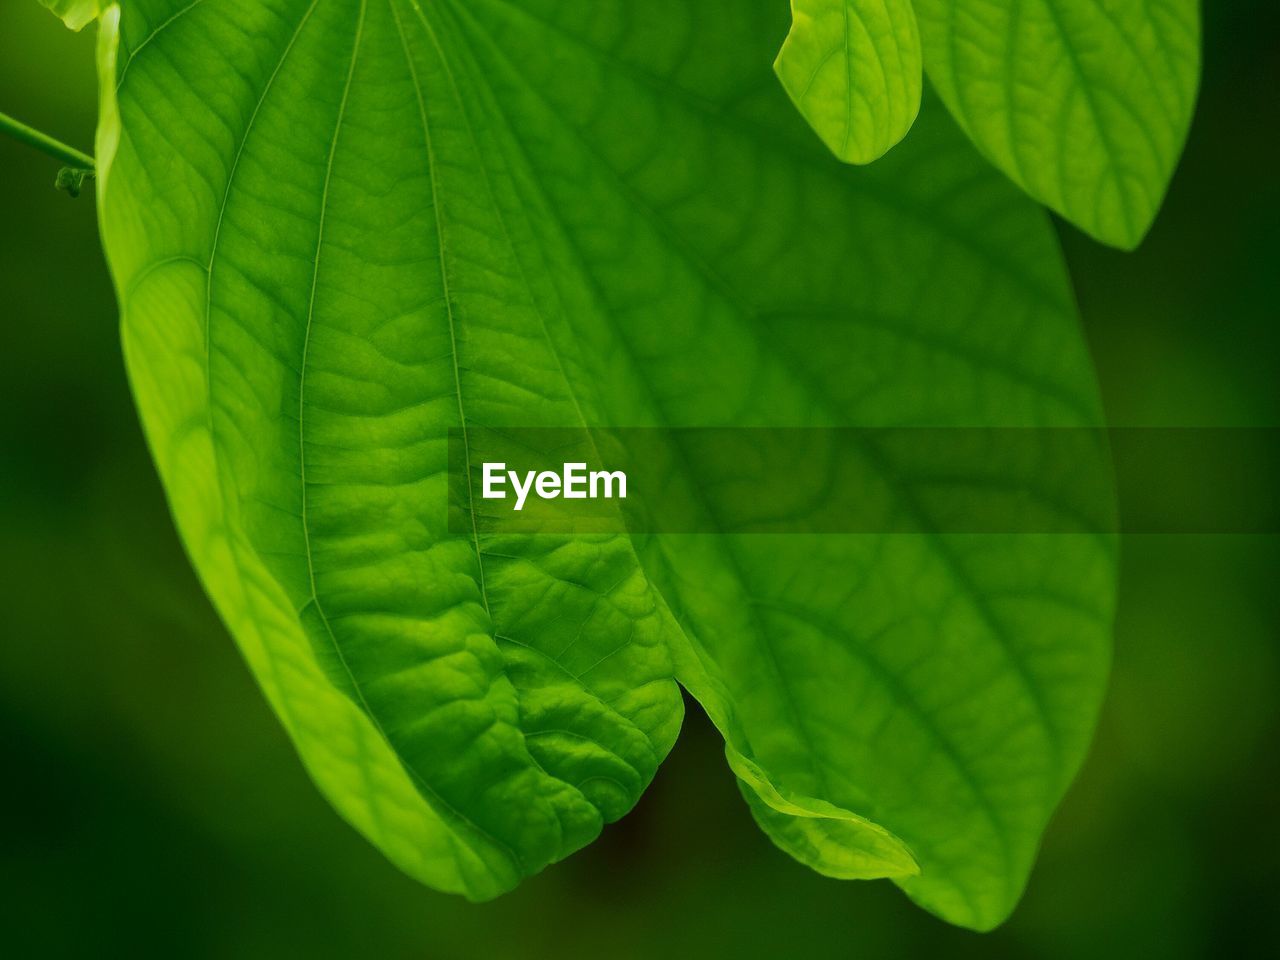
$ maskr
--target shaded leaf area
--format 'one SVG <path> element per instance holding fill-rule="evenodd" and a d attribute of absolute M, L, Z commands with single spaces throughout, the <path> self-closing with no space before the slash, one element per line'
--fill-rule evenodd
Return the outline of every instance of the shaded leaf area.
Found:
<path fill-rule="evenodd" d="M 341 814 L 408 873 L 439 889 L 486 899 L 580 847 L 633 805 L 674 741 L 682 717 L 677 678 L 713 717 L 757 821 L 784 850 L 834 877 L 893 876 L 919 903 L 954 922 L 985 929 L 1007 916 L 1026 880 L 1040 831 L 1081 760 L 1104 685 L 1114 576 L 1112 544 L 1093 535 L 957 537 L 938 532 L 926 491 L 891 500 L 921 532 L 888 536 L 519 537 L 448 532 L 446 513 L 449 428 L 596 425 L 1079 425 L 1098 421 L 1093 379 L 1049 223 L 977 156 L 936 107 L 927 106 L 910 144 L 867 171 L 841 166 L 813 139 L 767 68 L 786 14 L 773 2 L 475 0 L 424 5 L 410 0 L 133 0 L 103 16 L 99 197 L 104 241 L 121 301 L 125 357 L 148 438 L 191 560 L 313 777 Z M 715 510 L 692 459 L 671 464 L 670 477 Z M 877 462 L 889 488 L 901 464 Z"/>
<path fill-rule="evenodd" d="M 775 63 L 775 71 L 792 100 L 835 155 L 846 162 L 867 163 L 877 159 L 907 135 L 920 107 L 922 76 L 920 40 L 911 0 L 792 0 L 792 25 Z"/>

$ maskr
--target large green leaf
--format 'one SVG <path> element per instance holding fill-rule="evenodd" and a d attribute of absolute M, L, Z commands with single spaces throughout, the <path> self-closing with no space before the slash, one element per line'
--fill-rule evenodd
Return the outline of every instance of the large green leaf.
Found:
<path fill-rule="evenodd" d="M 910 0 L 792 0 L 792 25 L 775 63 L 775 71 L 794 103 L 837 157 L 847 162 L 867 163 L 881 156 L 905 136 L 919 111 L 922 81 L 920 38 Z"/>
<path fill-rule="evenodd" d="M 1160 206 L 1184 144 L 1193 111 L 1199 74 L 1199 0 L 914 0 L 928 74 L 955 117 L 983 153 L 1029 193 L 1100 240 L 1126 249 L 1136 246 L 1148 230 Z"/>
<path fill-rule="evenodd" d="M 953 922 L 988 928 L 1009 913 L 1026 879 L 1040 832 L 1082 757 L 1104 685 L 1114 570 L 1110 543 L 1092 535 L 955 536 L 940 530 L 927 493 L 895 462 L 881 461 L 888 498 L 921 532 L 888 536 L 525 536 L 451 532 L 446 522 L 448 429 L 561 425 L 1078 425 L 1098 418 L 1092 378 L 1060 257 L 1047 219 L 982 162 L 937 107 L 928 105 L 907 146 L 865 171 L 841 166 L 816 142 L 769 74 L 769 53 L 786 22 L 777 0 L 449 0 L 130 0 L 104 14 L 98 187 L 102 235 L 119 295 L 129 376 L 177 524 L 199 574 L 312 775 L 339 811 L 407 872 L 438 888 L 487 898 L 580 846 L 632 805 L 672 743 L 680 721 L 679 677 L 725 734 L 729 761 L 759 822 L 783 849 L 832 876 L 892 876 L 918 901 Z M 692 458 L 671 480 L 702 496 L 705 481 Z"/>

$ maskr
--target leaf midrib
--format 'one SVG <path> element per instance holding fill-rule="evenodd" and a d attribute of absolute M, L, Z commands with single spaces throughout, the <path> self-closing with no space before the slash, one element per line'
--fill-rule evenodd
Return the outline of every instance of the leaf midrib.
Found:
<path fill-rule="evenodd" d="M 299 427 L 301 523 L 311 596 L 308 601 L 315 607 L 337 657 L 348 677 L 362 710 L 410 778 L 443 809 L 506 853 L 522 875 L 526 872 L 521 858 L 512 847 L 468 817 L 447 801 L 398 750 L 386 732 L 378 716 L 369 703 L 359 680 L 351 668 L 318 596 L 307 514 L 307 483 L 305 475 L 305 381 L 308 351 L 317 285 L 332 164 L 345 113 L 346 104 L 359 54 L 368 0 L 360 0 L 360 13 L 346 82 L 327 161 L 310 297 L 302 348 L 303 352 L 299 381 Z M 270 93 L 275 80 L 318 3 L 312 0 L 263 90 L 247 125 L 233 165 L 228 174 L 228 182 L 218 219 L 218 225 L 208 267 L 208 304 L 206 308 L 206 365 L 213 360 L 209 332 L 212 321 L 212 284 L 221 226 L 234 186 L 236 172 L 257 116 Z M 206 366 L 206 404 L 212 448 L 217 459 L 218 444 L 212 400 L 212 378 Z M 486 864 L 483 852 L 471 848 L 481 864 Z M 380 817 L 376 803 L 370 807 L 375 817 Z M 176 15 L 162 27 L 177 20 Z"/>
<path fill-rule="evenodd" d="M 481 163 L 480 168 L 494 211 L 524 286 L 529 295 L 529 303 L 538 319 L 541 331 L 581 425 L 585 427 L 588 423 L 577 392 L 564 366 L 560 351 L 552 339 L 545 315 L 537 299 L 497 197 L 487 165 Z M 483 150 L 476 135 L 469 113 L 461 96 L 452 67 L 435 31 L 416 0 L 407 0 L 432 44 L 449 81 L 454 101 L 477 155 L 483 157 Z M 642 735 L 652 749 L 652 743 L 648 735 L 630 719 L 602 700 L 585 676 L 608 657 L 602 659 L 576 675 L 569 672 L 559 660 L 566 651 L 562 650 L 554 657 L 542 651 L 537 651 L 558 667 L 591 697 L 606 706 L 612 714 Z M 425 104 L 422 90 L 394 0 L 388 0 L 400 37 L 415 88 L 425 131 L 427 127 Z M 480 547 L 473 491 L 468 484 L 468 494 L 475 548 L 483 585 L 484 557 L 493 555 Z M 456 337 L 451 340 L 454 348 L 455 382 L 457 386 L 460 416 L 462 414 L 462 392 L 458 372 Z M 631 645 L 634 632 L 634 623 L 632 632 L 623 643 L 607 655 L 612 656 Z M 443 272 L 445 238 L 437 217 Z M 587 430 L 587 440 L 596 454 L 600 454 L 592 431 Z M 639 569 L 640 561 L 631 539 L 627 537 L 626 542 Z M 509 637 L 504 639 L 535 651 L 535 648 Z M 497 628 L 490 617 L 495 641 L 503 638 L 497 632 Z M 607 745 L 593 740 L 607 753 L 614 753 Z M 470 462 L 469 448 L 466 453 L 466 462 Z M 541 765 L 536 758 L 532 758 L 541 770 Z M 435 187 L 433 162 L 433 195 Z M 462 428 L 465 435 L 465 418 Z M 451 312 L 451 335 L 453 329 Z"/>

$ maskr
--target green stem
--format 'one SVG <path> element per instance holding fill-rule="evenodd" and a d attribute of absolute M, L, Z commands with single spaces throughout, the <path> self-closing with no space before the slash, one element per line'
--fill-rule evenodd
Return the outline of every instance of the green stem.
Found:
<path fill-rule="evenodd" d="M 0 133 L 7 134 L 17 140 L 43 152 L 67 165 L 89 171 L 94 170 L 95 164 L 93 157 L 63 143 L 5 114 L 0 111 Z"/>

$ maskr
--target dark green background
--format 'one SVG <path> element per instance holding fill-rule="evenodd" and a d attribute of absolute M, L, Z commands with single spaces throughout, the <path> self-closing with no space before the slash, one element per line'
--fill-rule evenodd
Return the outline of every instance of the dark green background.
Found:
<path fill-rule="evenodd" d="M 692 709 L 682 739 L 638 809 L 591 848 L 483 907 L 433 893 L 402 877 L 334 815 L 310 784 L 195 581 L 176 541 L 136 423 L 121 366 L 113 298 L 97 241 L 92 200 L 72 201 L 50 189 L 57 165 L 15 143 L 0 141 L 0 820 L 0 950 L 11 956 L 708 957 L 798 956 L 1173 957 L 1280 955 L 1280 544 L 1265 537 L 1134 537 L 1126 539 L 1114 678 L 1093 754 L 1048 833 L 1025 901 L 1006 927 L 985 937 L 949 928 L 909 905 L 890 884 L 826 881 L 778 853 L 749 820 L 708 723 Z M 1112 422 L 1123 425 L 1280 425 L 1280 339 L 1280 21 L 1275 0 L 1208 0 L 1204 91 L 1188 150 L 1160 221 L 1137 255 L 1106 251 L 1065 227 L 1063 235 Z M 72 36 L 32 0 L 0 2 L 0 107 L 80 146 L 90 145 L 95 108 L 92 31 Z"/>

